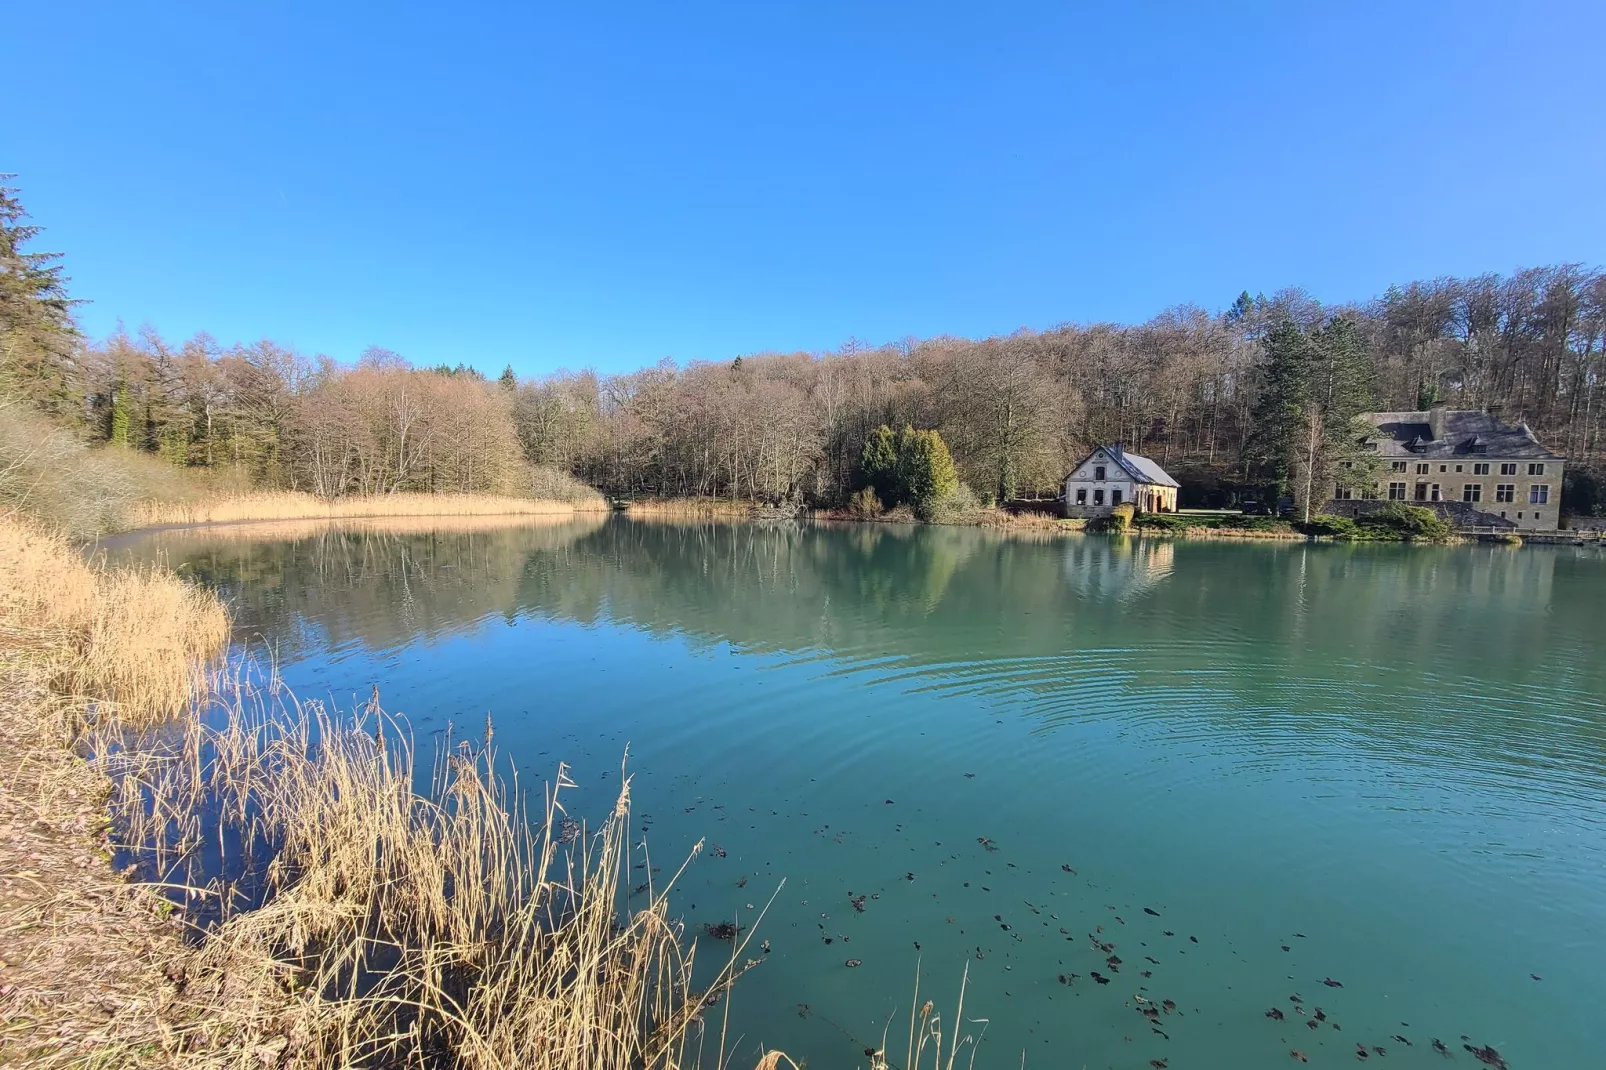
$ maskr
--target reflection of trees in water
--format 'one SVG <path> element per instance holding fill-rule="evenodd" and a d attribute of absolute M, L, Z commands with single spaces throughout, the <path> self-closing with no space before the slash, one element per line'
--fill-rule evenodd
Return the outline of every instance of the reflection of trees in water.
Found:
<path fill-rule="evenodd" d="M 606 521 L 599 515 L 515 525 L 446 525 L 442 530 L 389 530 L 366 525 L 313 527 L 294 538 L 266 541 L 251 539 L 248 531 L 175 531 L 152 536 L 133 549 L 137 558 L 163 558 L 223 594 L 236 613 L 236 637 L 245 642 L 267 641 L 281 657 L 294 657 L 304 649 L 355 642 L 377 649 L 399 646 L 421 636 L 431 638 L 450 635 L 490 615 L 514 615 L 525 562 L 539 555 L 562 555 L 580 538 Z"/>
<path fill-rule="evenodd" d="M 1552 747 L 1559 736 L 1588 738 L 1587 754 L 1606 747 L 1599 695 L 1606 690 L 1606 668 L 1590 649 L 1604 577 L 1598 553 L 1471 547 L 1441 549 L 1071 538 L 1024 540 L 977 529 L 880 525 L 675 524 L 593 520 L 495 531 L 400 534 L 334 532 L 269 544 L 184 533 L 147 543 L 226 593 L 238 608 L 242 638 L 263 635 L 287 657 L 327 642 L 384 649 L 465 629 L 491 615 L 619 624 L 702 643 L 729 641 L 747 650 L 829 657 L 879 673 L 913 673 L 922 686 L 1017 696 L 1047 718 L 1110 711 L 1120 702 L 1147 713 L 1207 713 L 1218 725 L 1258 732 L 1267 716 L 1307 718 L 1314 728 L 1344 717 L 1352 730 L 1397 737 L 1405 723 L 1449 741 L 1531 734 L 1564 688 L 1585 714 L 1564 731 L 1544 723 Z"/>

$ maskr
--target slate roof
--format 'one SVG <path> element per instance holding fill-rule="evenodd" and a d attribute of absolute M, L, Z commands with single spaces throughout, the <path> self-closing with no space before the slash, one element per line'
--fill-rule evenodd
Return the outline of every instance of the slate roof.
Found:
<path fill-rule="evenodd" d="M 1561 456 L 1542 446 L 1525 423 L 1513 429 L 1485 411 L 1477 410 L 1444 410 L 1440 415 L 1442 432 L 1436 437 L 1433 430 L 1434 414 L 1428 411 L 1382 412 L 1363 414 L 1360 418 L 1377 426 L 1380 433 L 1374 440 L 1379 457 L 1398 458 L 1441 458 L 1482 457 L 1542 460 L 1562 460 Z"/>
<path fill-rule="evenodd" d="M 1146 457 L 1121 450 L 1115 447 L 1099 447 L 1071 469 L 1073 474 L 1096 453 L 1102 450 L 1136 482 L 1147 484 L 1171 487 L 1181 486 L 1158 463 Z"/>

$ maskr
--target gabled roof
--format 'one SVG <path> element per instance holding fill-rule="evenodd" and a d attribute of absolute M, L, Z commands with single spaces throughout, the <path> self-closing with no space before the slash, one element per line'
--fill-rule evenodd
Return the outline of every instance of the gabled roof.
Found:
<path fill-rule="evenodd" d="M 1140 483 L 1170 487 L 1180 486 L 1161 466 L 1149 458 L 1112 447 L 1098 446 L 1071 469 L 1073 474 L 1096 455 L 1102 452 L 1114 463 L 1125 471 L 1130 478 Z"/>
<path fill-rule="evenodd" d="M 1379 434 L 1370 440 L 1376 444 L 1378 456 L 1393 458 L 1450 458 L 1474 456 L 1482 457 L 1542 460 L 1562 458 L 1542 445 L 1525 423 L 1511 428 L 1489 413 L 1478 410 L 1446 410 L 1435 413 L 1427 411 L 1383 412 L 1362 414 L 1361 418 L 1377 427 Z M 1436 438 L 1433 427 L 1435 416 L 1439 422 L 1440 433 Z"/>

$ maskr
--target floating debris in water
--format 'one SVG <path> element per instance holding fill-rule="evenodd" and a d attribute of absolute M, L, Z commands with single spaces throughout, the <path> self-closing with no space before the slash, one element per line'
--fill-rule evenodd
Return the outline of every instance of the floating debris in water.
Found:
<path fill-rule="evenodd" d="M 855 958 L 850 958 L 845 961 L 845 966 L 848 968 L 856 968 L 862 964 L 862 960 Z"/>
<path fill-rule="evenodd" d="M 1176 1009 L 1176 1003 L 1172 1000 L 1168 998 L 1162 1001 L 1162 1007 L 1167 1014 L 1173 1013 Z"/>
<path fill-rule="evenodd" d="M 1111 979 L 1102 975 L 1096 971 L 1092 971 L 1090 975 L 1098 984 L 1103 985 L 1109 984 Z"/>
<path fill-rule="evenodd" d="M 810 1005 L 805 1003 L 800 1003 L 796 1005 L 797 1013 L 800 1018 L 807 1018 L 811 1011 Z"/>
<path fill-rule="evenodd" d="M 1539 975 L 1531 973 L 1530 976 L 1532 980 L 1537 982 L 1543 980 Z"/>
<path fill-rule="evenodd" d="M 1329 977 L 1324 979 L 1323 984 L 1329 987 L 1336 988 L 1342 988 L 1344 984 L 1330 977 Z"/>
<path fill-rule="evenodd" d="M 727 856 L 726 850 L 720 844 L 713 844 L 710 848 L 710 852 L 714 857 L 723 858 Z"/>
<path fill-rule="evenodd" d="M 1303 1063 L 1308 1063 L 1308 1056 L 1302 1051 L 1298 1049 L 1293 1049 L 1290 1053 L 1291 1057 Z"/>
<path fill-rule="evenodd" d="M 713 923 L 705 923 L 704 928 L 706 933 L 713 938 L 728 941 L 734 941 L 740 932 L 740 928 L 737 924 L 727 921 Z"/>
<path fill-rule="evenodd" d="M 1357 1044 L 1356 1058 L 1360 1060 L 1365 1060 L 1370 1058 L 1370 1053 L 1364 1045 Z"/>
<path fill-rule="evenodd" d="M 997 852 L 998 849 L 995 843 L 990 838 L 983 836 L 977 837 L 977 842 L 990 852 Z"/>
<path fill-rule="evenodd" d="M 1198 937 L 1190 935 L 1189 939 L 1192 943 L 1197 944 L 1199 943 Z"/>
<path fill-rule="evenodd" d="M 856 912 L 861 914 L 866 910 L 865 906 L 866 896 L 862 895 L 855 897 L 850 894 L 850 902 Z"/>
<path fill-rule="evenodd" d="M 1480 1062 L 1497 1070 L 1508 1070 L 1508 1065 L 1505 1059 L 1491 1046 L 1476 1046 L 1469 1043 L 1463 1045 L 1464 1049 L 1470 1053 Z"/>
<path fill-rule="evenodd" d="M 1165 1070 L 1168 1066 L 1168 1059 L 1151 1059 L 1148 1064 L 1155 1070 Z"/>
<path fill-rule="evenodd" d="M 1264 1016 L 1271 1019 L 1280 1021 L 1284 1020 L 1285 1016 L 1282 1010 L 1277 1007 L 1272 1007 L 1266 1011 Z"/>
<path fill-rule="evenodd" d="M 1454 1058 L 1446 1046 L 1439 1038 L 1432 1038 L 1432 1048 L 1447 1058 Z"/>
<path fill-rule="evenodd" d="M 1142 911 L 1148 915 L 1158 917 L 1160 916 L 1158 912 L 1149 907 L 1145 906 Z"/>
<path fill-rule="evenodd" d="M 1078 872 L 1068 864 L 1062 864 L 1061 867 L 1062 871 L 1074 875 Z"/>
<path fill-rule="evenodd" d="M 1411 1041 L 1403 1035 L 1397 1034 L 1391 1036 L 1391 1039 L 1407 1046 L 1413 1046 Z"/>

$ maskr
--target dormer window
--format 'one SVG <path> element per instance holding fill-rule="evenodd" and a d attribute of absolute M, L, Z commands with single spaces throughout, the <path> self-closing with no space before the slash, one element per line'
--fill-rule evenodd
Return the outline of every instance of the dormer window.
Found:
<path fill-rule="evenodd" d="M 1378 446 L 1375 440 L 1367 439 L 1368 440 L 1363 440 L 1362 445 L 1363 450 L 1371 452 L 1377 452 Z"/>

